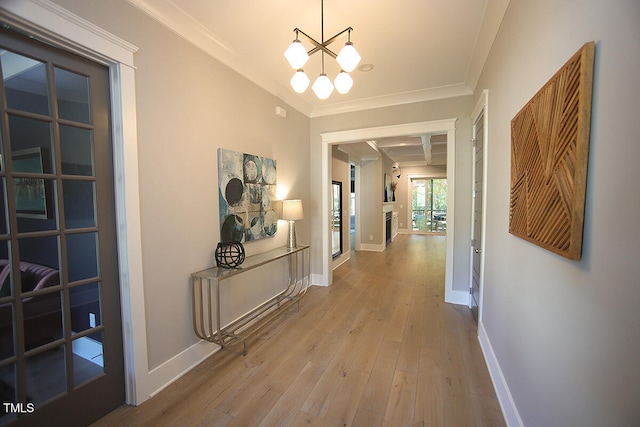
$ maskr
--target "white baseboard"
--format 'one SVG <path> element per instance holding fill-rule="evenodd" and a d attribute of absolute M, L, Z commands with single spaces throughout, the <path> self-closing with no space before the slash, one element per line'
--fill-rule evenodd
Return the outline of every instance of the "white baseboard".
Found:
<path fill-rule="evenodd" d="M 445 301 L 446 303 L 469 306 L 469 292 L 465 291 L 449 290 L 445 289 Z"/>
<path fill-rule="evenodd" d="M 321 274 L 311 274 L 310 279 L 310 284 L 313 285 L 318 286 L 322 286 L 326 287 L 330 285 L 327 282 L 327 280 L 325 276 Z"/>
<path fill-rule="evenodd" d="M 198 342 L 159 366 L 149 371 L 148 376 L 145 382 L 148 386 L 149 394 L 148 398 L 152 398 L 207 358 L 221 349 L 218 345 L 203 340 Z"/>
<path fill-rule="evenodd" d="M 478 338 L 493 384 L 497 397 L 499 401 L 506 424 L 510 427 L 524 427 L 524 425 L 518 411 L 510 391 L 492 347 L 491 343 L 481 320 L 478 325 Z"/>
<path fill-rule="evenodd" d="M 337 261 L 335 265 L 332 266 L 332 270 L 334 270 L 339 267 L 346 262 L 350 260 L 350 253 L 346 253 L 339 257 L 335 260 L 333 261 Z"/>
<path fill-rule="evenodd" d="M 365 251 L 369 251 L 382 252 L 385 250 L 385 244 L 370 244 L 362 243 L 361 246 L 361 250 Z"/>

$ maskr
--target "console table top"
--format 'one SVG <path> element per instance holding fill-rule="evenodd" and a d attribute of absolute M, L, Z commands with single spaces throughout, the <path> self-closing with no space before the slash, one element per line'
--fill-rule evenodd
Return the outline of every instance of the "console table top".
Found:
<path fill-rule="evenodd" d="M 244 262 L 239 266 L 233 269 L 229 269 L 214 267 L 194 273 L 192 273 L 192 277 L 203 278 L 215 278 L 219 279 L 228 278 L 241 273 L 261 266 L 309 248 L 309 245 L 299 245 L 295 248 L 288 248 L 285 246 L 280 247 L 258 254 L 246 257 Z"/>

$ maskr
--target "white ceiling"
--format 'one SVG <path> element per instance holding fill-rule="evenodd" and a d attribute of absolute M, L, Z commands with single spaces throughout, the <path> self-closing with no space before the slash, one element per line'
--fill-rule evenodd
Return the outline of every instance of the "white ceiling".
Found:
<path fill-rule="evenodd" d="M 313 117 L 406 103 L 472 94 L 508 4 L 508 0 L 324 0 L 324 41 L 348 27 L 352 27 L 351 40 L 362 57 L 361 64 L 373 64 L 373 70 L 366 72 L 356 70 L 351 73 L 355 85 L 347 95 L 340 95 L 336 91 L 325 101 L 317 99 L 310 87 L 301 96 L 291 89 L 289 81 L 295 70 L 291 69 L 283 54 L 295 36 L 293 30 L 297 27 L 318 41 L 322 40 L 320 0 L 127 0 L 132 4 L 239 73 L 309 117 Z M 315 53 L 303 68 L 313 82 L 321 70 L 321 53 Z M 334 59 L 326 56 L 325 71 L 332 80 L 339 71 Z M 337 53 L 347 39 L 341 38 L 329 47 Z M 422 146 L 422 141 L 404 141 L 402 152 L 412 146 Z M 303 41 L 309 50 L 314 46 Z"/>

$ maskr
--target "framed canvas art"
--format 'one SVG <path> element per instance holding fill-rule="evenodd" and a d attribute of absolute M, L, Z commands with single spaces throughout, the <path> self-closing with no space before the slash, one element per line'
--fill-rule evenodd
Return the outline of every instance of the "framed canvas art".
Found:
<path fill-rule="evenodd" d="M 275 160 L 250 154 L 237 152 L 222 148 L 218 150 L 218 177 L 220 217 L 220 241 L 230 241 L 245 242 L 274 236 L 277 231 L 278 216 L 275 203 L 277 170 Z"/>

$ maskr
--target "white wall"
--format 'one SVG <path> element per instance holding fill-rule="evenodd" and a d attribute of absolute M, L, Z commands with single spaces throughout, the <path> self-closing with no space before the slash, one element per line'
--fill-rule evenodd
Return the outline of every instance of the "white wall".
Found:
<path fill-rule="evenodd" d="M 623 426 L 640 425 L 640 309 L 640 258 L 638 254 L 640 198 L 638 187 L 640 150 L 637 125 L 640 113 L 640 2 L 633 0 L 600 1 L 596 0 L 512 0 L 476 91 L 489 88 L 489 122 L 486 224 L 486 259 L 483 330 L 496 358 L 489 361 L 502 371 L 504 382 L 497 376 L 499 388 L 504 386 L 503 401 L 509 408 L 508 391 L 515 405 L 508 413 L 513 426 L 518 424 L 518 413 L 524 426 Z M 582 261 L 570 261 L 516 237 L 508 233 L 510 165 L 510 121 L 519 110 L 580 47 L 588 41 L 596 41 L 595 73 L 591 135 Z"/>

